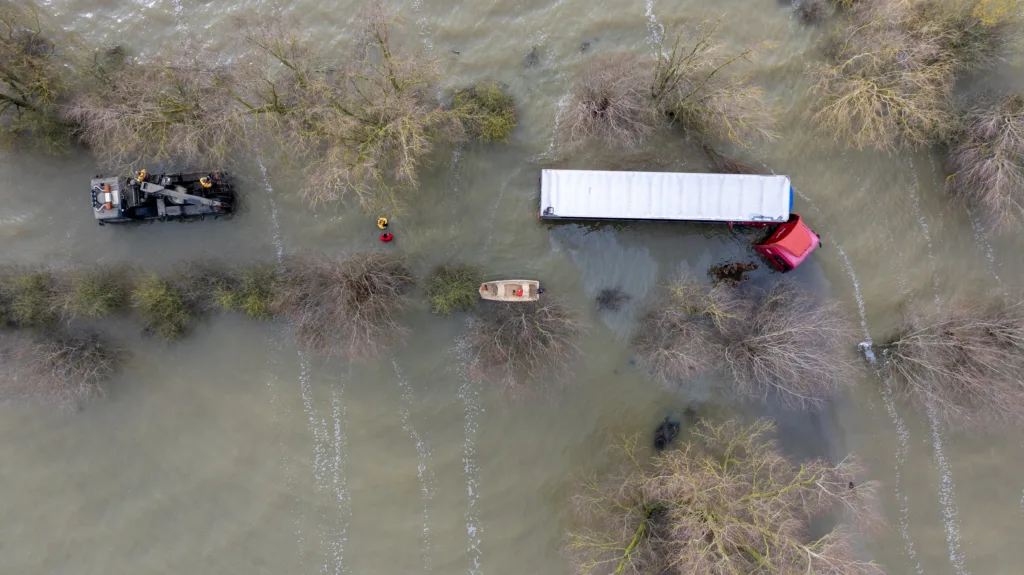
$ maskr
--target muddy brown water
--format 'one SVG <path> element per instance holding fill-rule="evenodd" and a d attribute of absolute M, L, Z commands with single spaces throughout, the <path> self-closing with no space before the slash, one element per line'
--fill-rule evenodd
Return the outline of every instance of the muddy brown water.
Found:
<path fill-rule="evenodd" d="M 1021 289 L 1020 239 L 989 234 L 943 196 L 940 159 L 930 153 L 896 156 L 834 149 L 808 125 L 806 66 L 818 57 L 819 29 L 803 27 L 779 2 L 505 0 L 453 3 L 417 0 L 399 4 L 405 46 L 439 59 L 454 84 L 488 77 L 508 84 L 520 104 L 521 122 L 507 146 L 439 150 L 409 211 L 391 218 L 396 241 L 385 248 L 409 254 L 419 273 L 446 260 L 478 263 L 494 276 L 535 277 L 579 310 L 591 326 L 572 386 L 540 398 L 505 402 L 493 387 L 466 377 L 466 352 L 458 343 L 465 318 L 434 319 L 421 301 L 405 315 L 413 336 L 378 363 L 353 367 L 304 356 L 280 327 L 223 315 L 203 321 L 186 340 L 169 346 L 140 336 L 135 325 L 114 326 L 115 336 L 132 350 L 126 370 L 112 383 L 108 397 L 71 416 L 23 404 L 0 406 L 0 573 L 565 573 L 560 538 L 572 521 L 567 500 L 581 474 L 608 468 L 607 444 L 624 433 L 651 432 L 664 415 L 706 401 L 746 415 L 775 415 L 785 448 L 796 456 L 860 454 L 882 484 L 889 530 L 864 542 L 863 553 L 895 573 L 1020 573 L 1017 547 L 1024 534 L 1024 444 L 1018 433 L 969 436 L 940 429 L 924 413 L 893 404 L 884 385 L 867 368 L 857 390 L 815 413 L 791 413 L 719 398 L 725 382 L 709 380 L 666 391 L 637 373 L 625 343 L 638 305 L 664 278 L 686 270 L 701 274 L 713 263 L 753 259 L 744 242 L 718 226 L 656 225 L 592 228 L 540 225 L 535 218 L 539 168 L 548 165 L 553 128 L 571 73 L 596 52 L 645 51 L 674 24 L 725 17 L 721 38 L 731 48 L 757 44 L 760 54 L 750 71 L 782 108 L 782 138 L 757 150 L 758 161 L 792 177 L 799 194 L 795 207 L 822 234 L 826 246 L 792 276 L 816 292 L 840 299 L 867 339 L 885 337 L 908 298 L 972 297 Z M 163 270 L 182 260 L 268 260 L 283 253 L 380 249 L 372 216 L 341 208 L 312 211 L 288 192 L 296 185 L 272 162 L 253 159 L 240 170 L 247 210 L 231 221 L 100 229 L 88 211 L 87 182 L 97 169 L 85 153 L 56 159 L 16 151 L 0 157 L 0 261 L 65 266 L 128 262 Z M 86 38 L 154 50 L 187 34 L 216 38 L 233 16 L 261 7 L 260 2 L 53 0 L 44 3 L 61 25 Z M 338 42 L 350 34 L 353 4 L 310 0 L 285 5 L 321 42 Z M 661 141 L 657 157 L 635 161 L 579 156 L 561 166 L 706 170 L 703 158 L 682 141 Z M 1022 69 L 1009 65 L 965 83 L 965 90 L 1024 89 Z M 592 299 L 609 286 L 634 296 L 615 312 L 596 312 Z"/>

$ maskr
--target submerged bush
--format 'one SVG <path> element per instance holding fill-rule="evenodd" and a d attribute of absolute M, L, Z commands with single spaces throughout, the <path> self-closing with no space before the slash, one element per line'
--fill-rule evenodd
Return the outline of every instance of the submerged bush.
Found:
<path fill-rule="evenodd" d="M 378 253 L 354 254 L 344 259 L 319 258 L 297 258 L 287 262 L 279 282 L 274 306 L 279 313 L 288 320 L 299 344 L 315 352 L 329 356 L 339 356 L 354 360 L 367 360 L 379 357 L 388 345 L 402 338 L 407 330 L 398 322 L 398 315 L 406 304 L 405 291 L 416 281 L 402 258 Z"/>
<path fill-rule="evenodd" d="M 567 369 L 567 363 L 577 350 L 574 341 L 585 329 L 569 309 L 555 299 L 547 298 L 536 302 L 491 302 L 476 316 L 470 319 L 468 339 L 474 358 L 474 370 L 482 377 L 494 377 L 502 383 L 505 391 L 513 394 L 522 390 L 526 381 Z"/>
<path fill-rule="evenodd" d="M 838 305 L 833 302 L 820 303 L 815 296 L 785 282 L 764 290 L 745 289 L 725 282 L 710 287 L 690 280 L 683 280 L 672 283 L 662 299 L 654 303 L 642 318 L 633 342 L 637 354 L 648 371 L 663 382 L 677 382 L 718 369 L 731 377 L 738 393 L 750 397 L 762 397 L 773 391 L 783 401 L 796 407 L 808 407 L 834 396 L 852 383 L 852 363 L 847 356 L 852 337 L 850 326 Z"/>
<path fill-rule="evenodd" d="M 438 315 L 447 316 L 454 311 L 471 311 L 476 308 L 479 301 L 479 287 L 482 281 L 481 271 L 476 267 L 464 265 L 455 266 L 439 266 L 426 280 L 426 293 L 432 304 L 433 312 Z"/>
<path fill-rule="evenodd" d="M 938 308 L 908 311 L 894 336 L 882 346 L 885 372 L 899 395 L 913 404 L 933 410 L 951 424 L 978 427 L 987 427 L 1024 422 L 1024 307 L 1020 304 L 1000 304 L 987 307 L 967 302 L 955 302 Z"/>
<path fill-rule="evenodd" d="M 1006 0 L 1004 9 L 994 7 L 990 0 L 875 0 L 855 3 L 848 10 L 828 49 L 828 60 L 812 69 L 820 99 L 813 121 L 822 132 L 848 145 L 859 148 L 872 147 L 887 151 L 931 145 L 943 141 L 956 131 L 957 123 L 953 108 L 953 89 L 957 74 L 994 65 L 1017 34 L 1024 3 L 1020 0 Z"/>
<path fill-rule="evenodd" d="M 566 550 L 579 572 L 589 574 L 791 573 L 882 574 L 880 566 L 859 559 L 854 533 L 845 525 L 822 528 L 838 513 L 854 526 L 871 529 L 877 522 L 876 483 L 862 481 L 863 470 L 852 457 L 835 464 L 820 459 L 797 463 L 787 460 L 769 436 L 774 426 L 763 420 L 746 427 L 735 423 L 716 425 L 701 421 L 693 428 L 689 442 L 644 461 L 640 456 L 636 436 L 620 447 L 622 469 L 604 479 L 587 481 L 573 501 L 586 527 L 569 532 Z"/>
<path fill-rule="evenodd" d="M 470 137 L 486 142 L 506 142 L 516 125 L 516 113 L 513 97 L 504 93 L 496 83 L 483 83 L 476 86 L 456 92 L 453 101 L 453 111 L 463 123 Z"/>
<path fill-rule="evenodd" d="M 704 22 L 687 34 L 679 33 L 671 46 L 660 46 L 655 57 L 626 54 L 616 54 L 595 58 L 580 73 L 570 89 L 569 100 L 558 123 L 559 137 L 565 147 L 571 150 L 595 140 L 614 148 L 635 149 L 645 144 L 652 134 L 673 124 L 702 139 L 720 139 L 746 146 L 759 139 L 772 138 L 774 121 L 761 91 L 741 79 L 727 77 L 723 71 L 751 55 L 750 49 L 731 56 L 721 54 L 721 46 L 713 39 L 721 23 Z"/>
<path fill-rule="evenodd" d="M 981 211 L 984 217 L 994 226 L 1006 229 L 1020 229 L 1024 223 L 1024 97 L 1013 95 L 993 104 L 975 108 L 967 112 L 963 121 L 963 129 L 949 149 L 947 158 L 953 173 L 948 179 L 949 188 L 959 198 Z"/>
<path fill-rule="evenodd" d="M 68 131 L 61 121 L 57 107 L 67 90 L 66 46 L 58 30 L 46 29 L 38 11 L 33 3 L 5 2 L 0 8 L 0 65 L 2 69 L 0 76 L 0 145 L 10 147 L 16 142 L 28 142 L 52 152 L 64 150 L 68 142 Z"/>
<path fill-rule="evenodd" d="M 54 324 L 57 319 L 57 311 L 54 279 L 50 272 L 44 271 L 15 271 L 2 280 L 0 300 L 5 301 L 5 313 L 7 321 L 21 327 L 45 327 Z"/>
<path fill-rule="evenodd" d="M 182 293 L 181 289 L 155 274 L 149 274 L 139 280 L 132 293 L 132 302 L 140 315 L 147 329 L 151 330 L 167 341 L 178 339 L 184 333 L 192 319 L 192 313 Z"/>
<path fill-rule="evenodd" d="M 226 311 L 239 311 L 254 319 L 269 319 L 273 314 L 274 289 L 277 278 L 276 270 L 272 265 L 264 264 L 256 264 L 244 268 L 234 277 L 217 285 L 214 289 L 214 296 L 221 308 Z"/>
<path fill-rule="evenodd" d="M 67 285 L 60 294 L 62 314 L 65 319 L 84 318 L 98 319 L 112 315 L 127 303 L 127 291 L 123 270 L 112 268 L 72 272 Z"/>
<path fill-rule="evenodd" d="M 0 379 L 3 384 L 0 394 L 6 398 L 30 399 L 53 403 L 65 408 L 74 408 L 103 393 L 102 384 L 117 372 L 121 364 L 122 353 L 107 346 L 96 333 L 64 333 L 44 336 L 37 341 L 14 337 L 0 338 L 0 365 L 5 370 Z"/>
<path fill-rule="evenodd" d="M 557 124 L 559 131 L 558 137 L 568 150 L 575 150 L 595 140 L 612 148 L 635 149 L 645 144 L 658 127 L 664 125 L 664 119 L 659 116 L 648 90 L 651 80 L 648 66 L 646 71 L 640 57 L 630 54 L 612 54 L 593 58 L 578 75 L 571 87 L 564 115 Z"/>

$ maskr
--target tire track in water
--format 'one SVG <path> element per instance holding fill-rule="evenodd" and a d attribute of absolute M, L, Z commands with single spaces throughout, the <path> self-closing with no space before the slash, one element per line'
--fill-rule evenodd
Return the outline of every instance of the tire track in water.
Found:
<path fill-rule="evenodd" d="M 476 452 L 476 441 L 479 417 L 484 411 L 480 403 L 480 392 L 479 385 L 468 373 L 470 351 L 467 339 L 459 339 L 449 355 L 454 356 L 455 374 L 459 382 L 458 394 L 464 410 L 464 438 L 462 458 L 464 472 L 466 476 L 468 505 L 464 515 L 469 542 L 467 552 L 471 565 L 467 572 L 471 575 L 482 574 L 481 565 L 482 554 L 480 548 L 482 531 L 478 508 L 479 498 L 479 468 Z"/>
<path fill-rule="evenodd" d="M 344 477 L 344 469 L 341 465 L 345 458 L 344 447 L 344 436 L 340 434 L 341 422 L 338 418 L 338 410 L 334 408 L 335 398 L 332 394 L 332 414 L 335 418 L 335 433 L 333 449 L 335 456 L 333 461 L 328 462 L 328 432 L 326 419 L 318 419 L 309 375 L 310 368 L 308 358 L 300 348 L 297 352 L 300 364 L 299 385 L 303 409 L 314 439 L 313 452 L 313 473 L 317 491 L 321 491 L 333 489 L 339 504 L 339 523 L 344 527 L 347 523 L 348 499 L 343 487 L 348 484 Z M 266 167 L 257 151 L 256 156 L 266 190 L 270 199 L 273 236 L 279 268 L 283 266 L 284 247 L 273 189 L 271 185 Z M 325 526 L 319 523 L 318 528 L 321 548 L 330 548 L 335 562 L 335 573 L 345 572 L 343 561 L 344 541 L 344 531 L 338 536 L 333 538 L 329 546 L 326 541 Z M 326 482 L 328 472 L 332 472 L 333 485 Z M 324 564 L 324 572 L 329 572 L 328 565 Z M 281 333 L 280 340 L 285 336 Z"/>
<path fill-rule="evenodd" d="M 909 429 L 897 410 L 891 382 L 881 375 L 873 349 L 873 344 L 867 324 L 867 316 L 859 282 L 851 262 L 845 250 L 830 233 L 826 233 L 829 243 L 835 246 L 842 259 L 844 268 L 853 286 L 862 330 L 865 339 L 858 346 L 875 370 L 875 374 L 883 382 L 881 393 L 886 410 L 896 430 L 898 440 L 894 466 L 894 480 L 893 489 L 896 500 L 900 502 L 900 530 L 904 543 L 904 552 L 915 565 L 915 569 L 920 575 L 924 573 L 917 556 L 915 546 L 909 530 L 909 498 L 902 485 L 902 471 L 909 451 L 910 437 Z M 794 189 L 795 193 L 815 212 L 824 218 L 823 212 L 804 194 Z M 906 282 L 902 279 L 901 284 L 905 286 Z M 862 188 L 861 195 L 866 190 Z"/>
<path fill-rule="evenodd" d="M 421 493 L 423 509 L 423 526 L 421 544 L 421 550 L 423 557 L 423 569 L 426 574 L 432 571 L 430 515 L 429 510 L 433 496 L 435 480 L 434 474 L 431 468 L 431 450 L 420 434 L 415 429 L 411 423 L 410 409 L 415 405 L 412 387 L 404 377 L 395 359 L 391 359 L 401 393 L 401 402 L 399 408 L 400 422 L 413 441 L 417 455 L 417 476 Z"/>

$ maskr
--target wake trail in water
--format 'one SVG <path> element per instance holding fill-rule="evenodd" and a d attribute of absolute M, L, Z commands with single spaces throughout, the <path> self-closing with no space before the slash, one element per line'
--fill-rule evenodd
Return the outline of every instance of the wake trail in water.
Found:
<path fill-rule="evenodd" d="M 654 13 L 654 0 L 645 0 L 645 14 L 647 18 L 648 42 L 652 47 L 660 50 L 663 41 L 665 29 L 663 25 L 658 20 Z"/>
<path fill-rule="evenodd" d="M 410 410 L 414 403 L 413 389 L 403 375 L 395 359 L 391 359 L 401 393 L 401 403 L 399 409 L 400 418 L 402 425 L 414 443 L 417 455 L 417 473 L 423 508 L 422 551 L 424 572 L 432 572 L 431 545 L 431 536 L 429 515 L 429 508 L 433 497 L 434 483 L 434 474 L 431 468 L 431 452 L 429 446 L 411 424 Z"/>
<path fill-rule="evenodd" d="M 326 420 L 317 416 L 312 387 L 309 377 L 310 365 L 305 353 L 301 349 L 297 351 L 300 365 L 299 384 L 303 407 L 314 442 L 313 449 L 313 473 L 317 489 L 321 491 L 333 489 L 339 502 L 340 523 L 343 527 L 346 523 L 347 497 L 343 491 L 345 483 L 342 473 L 344 468 L 338 463 L 345 459 L 344 446 L 344 435 L 340 434 L 341 422 L 337 419 L 338 413 L 333 404 L 335 399 L 332 395 L 332 413 L 335 417 L 335 435 L 333 444 L 334 458 L 329 461 L 330 439 Z M 260 155 L 256 154 L 257 161 L 270 202 L 272 231 L 278 269 L 284 266 L 284 243 L 282 237 L 274 191 L 270 183 L 267 169 Z M 335 560 L 335 573 L 346 572 L 343 563 L 344 531 L 339 536 L 332 539 L 330 547 Z M 322 548 L 327 546 L 323 525 L 319 525 L 320 544 Z M 279 349 L 283 349 L 284 333 L 278 333 Z M 328 473 L 333 473 L 333 485 L 327 482 Z M 325 563 L 324 572 L 328 572 L 328 567 Z"/>
<path fill-rule="evenodd" d="M 349 572 L 344 563 L 344 557 L 347 540 L 348 518 L 351 512 L 350 502 L 346 472 L 347 466 L 347 426 L 346 409 L 343 402 L 344 380 L 339 385 L 332 387 L 331 404 L 334 437 L 333 450 L 333 457 L 331 463 L 332 483 L 338 508 L 337 526 L 330 546 L 333 558 L 334 575 L 339 575 Z M 330 572 L 330 565 L 325 562 L 324 573 Z"/>
<path fill-rule="evenodd" d="M 835 246 L 843 261 L 844 267 L 853 286 L 862 330 L 865 339 L 858 345 L 869 362 L 875 369 L 876 374 L 884 383 L 881 393 L 886 410 L 890 417 L 896 430 L 898 441 L 894 465 L 894 482 L 893 489 L 896 500 L 900 502 L 900 528 L 901 536 L 904 541 L 904 552 L 913 563 L 918 574 L 924 573 L 916 554 L 916 549 L 909 530 L 909 499 L 902 486 L 902 471 L 909 451 L 910 433 L 904 421 L 897 411 L 891 382 L 881 375 L 872 346 L 872 341 L 868 327 L 865 305 L 860 289 L 860 285 L 851 261 L 843 247 L 832 236 L 827 240 Z M 794 190 L 815 212 L 824 217 L 824 215 L 805 194 Z M 899 283 L 905 287 L 907 282 L 901 279 Z"/>
<path fill-rule="evenodd" d="M 987 232 L 981 222 L 969 208 L 965 206 L 964 209 L 970 223 L 976 244 L 985 255 L 988 262 L 989 272 L 999 284 L 1003 284 L 996 270 L 997 266 L 995 259 L 993 247 L 989 241 Z M 939 172 L 933 156 L 929 154 L 929 159 L 931 170 L 933 175 Z"/>
<path fill-rule="evenodd" d="M 479 386 L 469 375 L 467 366 L 470 354 L 468 342 L 463 339 L 457 342 L 453 351 L 456 374 L 459 382 L 458 395 L 464 407 L 464 438 L 462 460 L 467 482 L 467 491 L 468 505 L 465 514 L 466 527 L 469 538 L 467 554 L 472 564 L 467 572 L 471 575 L 480 575 L 481 571 L 481 530 L 478 506 L 479 498 L 479 471 L 475 447 L 479 418 L 483 412 L 479 397 L 480 393 Z"/>
<path fill-rule="evenodd" d="M 926 404 L 926 411 L 928 416 L 934 456 L 940 471 L 940 484 L 939 497 L 941 502 L 950 561 L 959 575 L 966 575 L 963 553 L 960 549 L 960 536 L 958 512 L 954 494 L 955 488 L 949 463 L 945 455 L 939 415 L 933 401 L 929 400 Z M 911 158 L 909 165 L 913 180 L 913 186 L 910 191 L 912 202 L 912 208 L 921 228 L 921 232 L 927 246 L 927 255 L 932 267 L 933 287 L 933 295 L 936 306 L 941 305 L 938 280 L 938 268 L 928 227 L 921 208 L 917 193 L 919 182 L 916 168 Z"/>
<path fill-rule="evenodd" d="M 278 388 L 280 381 L 277 375 L 278 358 L 284 349 L 283 343 L 284 337 L 283 328 L 275 327 L 271 340 L 271 352 L 268 356 L 267 386 L 272 406 L 271 415 L 272 423 L 276 429 L 280 429 L 285 421 L 289 419 L 289 410 L 281 403 Z M 278 267 L 283 263 L 283 248 L 277 203 L 262 159 L 257 156 L 259 166 L 261 170 L 264 188 L 268 196 L 270 212 L 272 239 L 274 245 Z M 283 439 L 279 434 L 278 441 L 281 463 L 285 471 L 285 484 L 289 492 L 293 492 L 297 484 L 296 472 L 290 464 L 288 452 Z M 301 512 L 294 517 L 295 533 L 299 549 L 300 565 L 304 564 L 305 554 L 304 544 L 305 538 L 301 530 L 302 516 Z"/>
<path fill-rule="evenodd" d="M 481 253 L 486 254 L 489 249 L 493 238 L 494 222 L 496 218 L 496 214 L 500 205 L 504 193 L 508 185 L 522 170 L 522 166 L 518 166 L 512 173 L 503 183 L 499 191 L 499 193 L 492 208 L 488 223 L 487 229 L 489 230 L 487 239 Z"/>

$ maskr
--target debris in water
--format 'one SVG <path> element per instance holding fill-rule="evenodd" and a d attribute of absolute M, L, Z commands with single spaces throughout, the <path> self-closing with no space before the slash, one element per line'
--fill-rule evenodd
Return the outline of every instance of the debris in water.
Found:
<path fill-rule="evenodd" d="M 533 67 L 539 64 L 540 60 L 538 48 L 537 46 L 533 46 L 523 61 L 523 67 L 528 69 Z"/>
<path fill-rule="evenodd" d="M 656 450 L 661 451 L 665 449 L 675 438 L 678 434 L 680 427 L 680 423 L 671 421 L 667 416 L 656 431 L 654 437 L 654 446 Z"/>
<path fill-rule="evenodd" d="M 752 271 L 758 268 L 757 264 L 752 263 L 733 263 L 716 265 L 712 265 L 708 270 L 708 275 L 718 282 L 723 282 L 738 283 L 746 279 L 744 274 L 749 271 Z"/>
<path fill-rule="evenodd" d="M 586 41 L 582 42 L 579 48 L 580 53 L 584 53 L 591 47 L 591 43 L 589 41 Z"/>
<path fill-rule="evenodd" d="M 631 300 L 632 296 L 617 288 L 605 288 L 600 291 L 596 298 L 597 308 L 602 311 L 618 311 L 625 302 Z"/>

